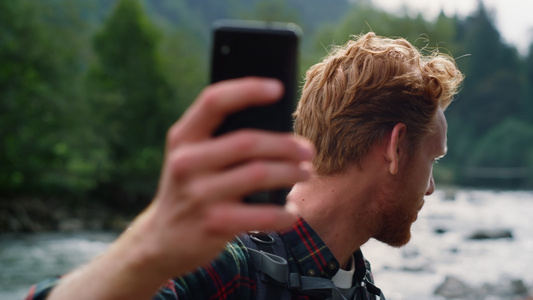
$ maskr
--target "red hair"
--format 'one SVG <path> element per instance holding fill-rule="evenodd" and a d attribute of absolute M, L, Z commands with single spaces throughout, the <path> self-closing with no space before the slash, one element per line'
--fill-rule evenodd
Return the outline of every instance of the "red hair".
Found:
<path fill-rule="evenodd" d="M 359 164 L 374 144 L 382 139 L 384 135 L 400 122 L 406 124 L 408 137 L 413 145 L 419 142 L 431 129 L 432 121 L 439 107 L 445 110 L 451 101 L 464 77 L 450 56 L 435 51 L 425 56 L 405 39 L 392 39 L 376 36 L 373 32 L 357 37 L 343 46 L 338 47 L 321 62 L 311 67 L 306 74 L 306 79 L 301 98 L 295 113 L 295 132 L 311 140 L 317 149 L 314 164 L 318 174 L 326 175 L 340 173 L 351 163 Z"/>

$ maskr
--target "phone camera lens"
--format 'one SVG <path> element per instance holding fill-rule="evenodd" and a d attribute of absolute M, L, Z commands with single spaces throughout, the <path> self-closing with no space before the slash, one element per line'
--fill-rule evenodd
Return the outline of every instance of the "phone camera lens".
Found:
<path fill-rule="evenodd" d="M 230 52 L 230 47 L 227 45 L 223 45 L 221 48 L 221 53 L 224 55 L 228 55 Z"/>

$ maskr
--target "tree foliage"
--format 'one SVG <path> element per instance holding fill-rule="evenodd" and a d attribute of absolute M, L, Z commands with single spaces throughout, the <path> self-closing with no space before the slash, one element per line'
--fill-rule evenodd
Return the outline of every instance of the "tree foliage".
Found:
<path fill-rule="evenodd" d="M 86 157 L 97 154 L 85 151 L 91 140 L 81 121 L 83 117 L 72 112 L 83 115 L 86 111 L 86 106 L 79 94 L 79 68 L 82 67 L 80 57 L 84 53 L 80 50 L 78 40 L 74 39 L 74 31 L 82 28 L 75 17 L 69 15 L 50 23 L 50 6 L 32 1 L 1 1 L 0 7 L 0 137 L 3 151 L 0 152 L 0 186 L 3 193 L 29 193 L 54 190 L 74 191 L 91 188 L 94 165 L 85 163 Z M 66 28 L 58 22 L 68 20 L 71 27 Z M 63 14 L 71 14 L 70 10 L 65 10 Z M 61 42 L 59 37 L 66 39 Z"/>
<path fill-rule="evenodd" d="M 145 13 L 140 3 L 135 0 L 120 0 L 101 30 L 94 37 L 93 43 L 96 59 L 89 72 L 86 83 L 87 91 L 93 110 L 92 114 L 96 120 L 97 130 L 107 143 L 107 148 L 111 161 L 110 172 L 104 182 L 114 196 L 135 199 L 143 196 L 147 197 L 154 192 L 162 160 L 164 139 L 166 131 L 180 112 L 173 90 L 163 70 L 159 49 L 161 35 Z"/>
<path fill-rule="evenodd" d="M 442 175 L 451 184 L 475 184 L 466 175 L 466 168 L 524 168 L 533 170 L 533 141 L 531 135 L 533 104 L 533 50 L 521 57 L 513 46 L 503 43 L 490 12 L 480 2 L 479 9 L 466 18 L 441 14 L 432 21 L 418 15 L 392 14 L 374 7 L 370 1 L 322 0 L 267 1 L 263 0 L 68 0 L 18 0 L 0 2 L 0 144 L 0 186 L 3 195 L 38 194 L 69 198 L 95 196 L 110 201 L 130 203 L 153 194 L 163 153 L 163 144 L 166 131 L 207 82 L 208 74 L 211 21 L 222 18 L 247 18 L 297 22 L 304 30 L 301 49 L 301 73 L 325 55 L 332 45 L 344 43 L 353 35 L 374 31 L 380 35 L 406 38 L 421 49 L 438 49 L 455 57 L 460 68 L 466 75 L 465 84 L 447 112 L 449 128 L 448 140 L 449 156 L 436 167 L 436 176 Z M 532 174 L 520 182 L 527 184 L 533 181 Z"/>

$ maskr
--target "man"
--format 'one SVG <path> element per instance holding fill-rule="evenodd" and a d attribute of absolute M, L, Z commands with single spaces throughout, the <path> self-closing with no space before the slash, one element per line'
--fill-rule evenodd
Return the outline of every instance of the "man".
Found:
<path fill-rule="evenodd" d="M 111 247 L 105 254 L 61 279 L 44 282 L 33 288 L 28 299 L 42 299 L 51 291 L 49 299 L 151 299 L 157 292 L 159 299 L 251 299 L 265 295 L 252 257 L 256 251 L 243 247 L 243 236 L 226 245 L 238 232 L 269 229 L 281 231 L 279 239 L 285 249 L 290 271 L 305 281 L 311 278 L 325 278 L 313 282 L 330 283 L 341 299 L 362 299 L 368 295 L 354 288 L 371 284 L 360 247 L 372 237 L 397 248 L 410 240 L 410 228 L 424 202 L 424 196 L 435 191 L 431 165 L 446 153 L 446 122 L 444 113 L 463 78 L 451 58 L 434 52 L 425 58 L 408 41 L 382 38 L 370 33 L 359 37 L 338 48 L 307 72 L 305 85 L 295 116 L 295 131 L 314 145 L 316 155 L 307 141 L 297 137 L 254 131 L 242 131 L 215 138 L 210 135 L 227 114 L 247 106 L 275 101 L 282 92 L 278 82 L 255 78 L 240 79 L 217 84 L 206 89 L 178 123 L 168 131 L 165 161 L 159 187 L 153 203 Z M 246 205 L 239 198 L 251 192 L 295 183 L 284 208 Z M 293 299 L 323 299 L 327 297 L 304 290 L 303 285 L 290 291 Z M 285 230 L 293 222 L 292 229 Z"/>

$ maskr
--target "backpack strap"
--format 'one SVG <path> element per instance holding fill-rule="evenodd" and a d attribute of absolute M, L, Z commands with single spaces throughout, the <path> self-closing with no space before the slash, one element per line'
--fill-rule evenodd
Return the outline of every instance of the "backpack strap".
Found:
<path fill-rule="evenodd" d="M 248 250 L 256 273 L 257 283 L 257 300 L 269 300 L 274 299 L 287 300 L 291 299 L 291 290 L 297 290 L 304 294 L 317 297 L 324 299 L 339 300 L 348 300 L 339 290 L 330 279 L 318 277 L 303 276 L 298 273 L 290 273 L 288 263 L 286 259 L 287 255 L 283 242 L 277 233 L 269 233 L 255 232 L 248 235 L 242 235 L 241 239 Z M 356 295 L 353 299 L 368 299 L 367 295 L 367 291 L 376 296 L 379 296 L 380 300 L 386 300 L 381 290 L 374 285 L 365 277 L 362 284 L 352 287 L 352 294 Z"/>
<path fill-rule="evenodd" d="M 287 300 L 291 300 L 291 292 L 282 284 L 289 273 L 288 264 L 286 260 L 287 255 L 285 247 L 282 240 L 276 232 L 271 232 L 267 233 L 261 232 L 249 232 L 251 233 L 239 236 L 241 240 L 248 249 L 256 274 L 257 282 L 257 287 L 256 300 L 273 300 L 271 299 Z"/>
<path fill-rule="evenodd" d="M 367 267 L 367 271 L 364 278 L 363 279 L 362 285 L 364 285 L 369 293 L 373 295 L 378 296 L 380 300 L 386 300 L 384 295 L 380 288 L 373 284 L 372 275 L 368 269 Z"/>

